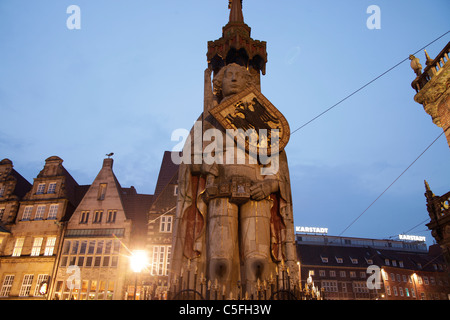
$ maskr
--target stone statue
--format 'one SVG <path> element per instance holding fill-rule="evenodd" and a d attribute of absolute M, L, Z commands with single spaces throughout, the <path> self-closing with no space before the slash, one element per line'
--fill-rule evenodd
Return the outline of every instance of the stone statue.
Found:
<path fill-rule="evenodd" d="M 190 268 L 213 282 L 217 280 L 219 284 L 236 296 L 238 282 L 250 293 L 255 292 L 255 286 L 258 279 L 263 281 L 275 276 L 282 265 L 294 271 L 296 259 L 291 192 L 288 166 L 285 151 L 281 151 L 274 156 L 279 164 L 277 171 L 267 175 L 260 174 L 262 165 L 257 159 L 250 159 L 257 156 L 246 151 L 244 164 L 235 161 L 207 164 L 203 160 L 200 164 L 192 159 L 198 154 L 192 153 L 190 163 L 181 163 L 179 169 L 179 193 L 174 232 L 172 269 L 176 277 Z M 211 114 L 210 110 L 251 86 L 259 87 L 255 78 L 245 67 L 232 63 L 223 67 L 214 77 L 212 87 L 210 69 L 205 70 L 205 90 L 204 111 L 198 120 L 203 134 L 209 129 L 215 129 L 226 135 L 224 128 Z M 196 136 L 193 128 L 183 152 L 187 152 L 192 150 Z M 223 144 L 216 147 L 215 152 L 228 152 L 230 148 L 240 148 L 236 145 Z M 212 142 L 202 140 L 202 152 Z"/>

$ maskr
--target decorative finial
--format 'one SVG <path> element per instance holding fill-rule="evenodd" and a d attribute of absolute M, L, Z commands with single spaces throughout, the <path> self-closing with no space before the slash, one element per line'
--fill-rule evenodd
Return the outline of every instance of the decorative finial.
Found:
<path fill-rule="evenodd" d="M 433 58 L 432 60 L 425 49 L 424 51 L 426 59 L 426 66 L 428 66 L 432 64 L 433 60 Z"/>

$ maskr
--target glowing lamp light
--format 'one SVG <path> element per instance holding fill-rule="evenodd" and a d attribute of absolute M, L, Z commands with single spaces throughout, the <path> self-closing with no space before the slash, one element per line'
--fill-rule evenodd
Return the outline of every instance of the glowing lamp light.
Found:
<path fill-rule="evenodd" d="M 135 272 L 141 272 L 149 263 L 146 251 L 142 250 L 136 250 L 134 251 L 133 251 L 131 256 L 130 259 L 130 266 L 134 273 Z"/>

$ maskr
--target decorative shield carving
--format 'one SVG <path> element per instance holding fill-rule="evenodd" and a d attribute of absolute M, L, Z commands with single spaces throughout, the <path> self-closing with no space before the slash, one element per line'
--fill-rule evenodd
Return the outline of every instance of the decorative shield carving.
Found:
<path fill-rule="evenodd" d="M 240 147 L 245 147 L 245 151 L 253 150 L 259 152 L 261 148 L 266 148 L 268 156 L 273 148 L 277 146 L 279 151 L 282 151 L 289 141 L 290 135 L 290 128 L 288 122 L 279 110 L 254 86 L 251 86 L 210 110 L 211 115 L 226 129 L 231 129 L 235 130 L 239 129 L 237 143 L 246 143 Z M 248 139 L 248 133 L 255 132 L 257 136 L 252 139 Z"/>

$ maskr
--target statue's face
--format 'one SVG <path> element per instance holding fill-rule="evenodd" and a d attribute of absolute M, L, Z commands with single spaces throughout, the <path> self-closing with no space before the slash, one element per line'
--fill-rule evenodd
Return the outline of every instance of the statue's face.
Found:
<path fill-rule="evenodd" d="M 246 88 L 246 78 L 245 71 L 242 67 L 238 66 L 229 66 L 224 72 L 222 83 L 222 90 L 223 98 L 240 92 Z"/>

